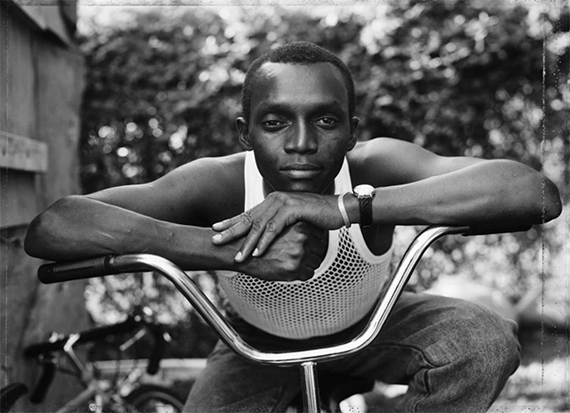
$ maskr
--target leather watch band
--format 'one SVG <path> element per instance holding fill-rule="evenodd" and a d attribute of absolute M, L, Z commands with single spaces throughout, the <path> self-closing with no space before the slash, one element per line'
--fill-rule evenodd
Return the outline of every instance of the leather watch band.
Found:
<path fill-rule="evenodd" d="M 372 225 L 372 197 L 370 196 L 359 197 L 360 205 L 359 204 L 360 209 L 360 213 L 361 219 L 360 225 L 363 227 L 368 227 Z"/>
<path fill-rule="evenodd" d="M 360 220 L 360 226 L 364 228 L 370 227 L 373 221 L 372 216 L 372 203 L 374 191 L 374 187 L 370 185 L 365 184 L 363 185 L 359 185 L 353 189 L 353 193 L 357 198 L 359 202 Z"/>

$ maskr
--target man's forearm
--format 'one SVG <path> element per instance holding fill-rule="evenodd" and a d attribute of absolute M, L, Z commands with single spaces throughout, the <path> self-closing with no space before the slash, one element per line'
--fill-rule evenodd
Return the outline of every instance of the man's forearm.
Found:
<path fill-rule="evenodd" d="M 110 254 L 149 253 L 163 256 L 185 269 L 230 269 L 234 262 L 233 258 L 237 251 L 230 243 L 222 248 L 214 246 L 211 241 L 214 232 L 208 228 L 194 227 L 161 221 L 86 197 L 72 196 L 59 201 L 33 220 L 29 227 L 25 243 L 26 253 L 42 259 L 57 261 L 66 261 Z"/>
<path fill-rule="evenodd" d="M 373 200 L 373 224 L 402 225 L 442 224 L 452 225 L 510 223 L 524 223 L 535 224 L 551 220 L 560 214 L 560 199 L 556 188 L 551 181 L 526 166 L 511 161 L 496 161 L 478 164 L 450 173 L 408 184 L 377 188 Z M 356 198 L 346 196 L 345 200 L 349 219 L 353 222 L 359 222 L 360 216 Z"/>

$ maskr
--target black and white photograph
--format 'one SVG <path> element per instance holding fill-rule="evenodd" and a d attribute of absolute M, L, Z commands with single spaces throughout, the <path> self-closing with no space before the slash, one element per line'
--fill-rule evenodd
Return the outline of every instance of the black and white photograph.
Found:
<path fill-rule="evenodd" d="M 0 0 L 0 413 L 317 413 L 476 412 L 509 413 L 570 413 L 570 4 L 565 0 Z"/>

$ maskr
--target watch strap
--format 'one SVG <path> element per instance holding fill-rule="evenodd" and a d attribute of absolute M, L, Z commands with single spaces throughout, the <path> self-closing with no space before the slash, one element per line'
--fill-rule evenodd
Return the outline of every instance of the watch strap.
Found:
<path fill-rule="evenodd" d="M 360 226 L 366 228 L 372 226 L 372 196 L 369 195 L 363 196 L 362 195 L 358 197 L 359 202 L 360 216 Z"/>

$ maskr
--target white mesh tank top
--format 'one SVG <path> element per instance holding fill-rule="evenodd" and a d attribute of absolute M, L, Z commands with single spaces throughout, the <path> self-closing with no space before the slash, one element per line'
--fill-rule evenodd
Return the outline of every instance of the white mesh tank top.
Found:
<path fill-rule="evenodd" d="M 372 309 L 388 276 L 392 249 L 380 256 L 373 255 L 365 244 L 359 225 L 354 225 L 348 229 L 343 227 L 339 230 L 329 232 L 328 250 L 324 260 L 311 279 L 306 281 L 280 282 L 263 280 L 244 274 L 233 272 L 222 272 L 219 278 L 220 285 L 230 304 L 239 316 L 251 324 L 269 333 L 286 338 L 301 339 L 332 334 L 344 330 L 357 322 Z M 252 152 L 247 152 L 245 163 L 245 211 L 263 201 L 263 179 L 259 172 Z M 340 172 L 335 180 L 335 194 L 344 193 L 352 188 L 347 162 L 346 158 Z"/>

